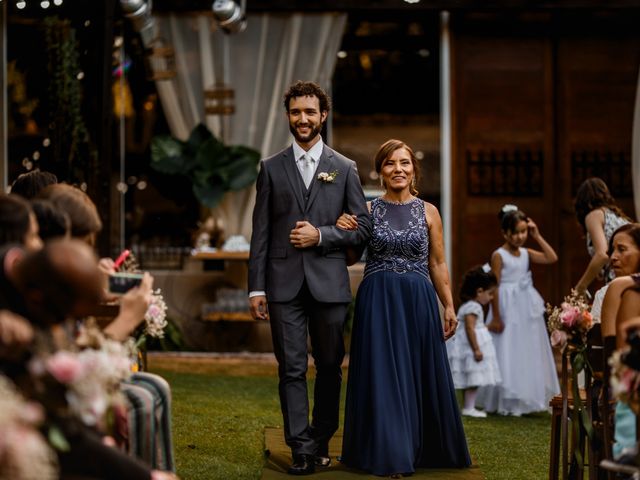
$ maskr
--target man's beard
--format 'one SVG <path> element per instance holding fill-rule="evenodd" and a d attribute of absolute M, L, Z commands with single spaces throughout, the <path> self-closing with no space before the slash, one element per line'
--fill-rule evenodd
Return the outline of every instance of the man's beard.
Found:
<path fill-rule="evenodd" d="M 297 130 L 295 124 L 290 124 L 290 131 L 298 142 L 299 143 L 307 143 L 313 139 L 321 132 L 323 123 L 321 123 L 311 126 L 311 130 L 309 134 L 305 136 L 301 136 Z"/>

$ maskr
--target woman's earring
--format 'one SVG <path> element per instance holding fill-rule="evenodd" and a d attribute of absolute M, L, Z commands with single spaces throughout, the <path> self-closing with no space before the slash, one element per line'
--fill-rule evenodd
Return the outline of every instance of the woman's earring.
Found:
<path fill-rule="evenodd" d="M 386 188 L 384 182 L 384 180 L 382 176 L 380 176 L 380 184 L 382 188 Z"/>
<path fill-rule="evenodd" d="M 412 188 L 415 188 L 416 184 L 416 180 L 415 175 L 412 179 L 411 184 Z"/>

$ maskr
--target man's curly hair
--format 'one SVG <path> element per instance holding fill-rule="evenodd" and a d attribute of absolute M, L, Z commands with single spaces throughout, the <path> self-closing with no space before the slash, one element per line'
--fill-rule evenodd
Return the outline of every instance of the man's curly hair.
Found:
<path fill-rule="evenodd" d="M 316 83 L 308 81 L 301 81 L 299 80 L 290 86 L 284 95 L 284 105 L 287 112 L 289 111 L 289 106 L 291 98 L 307 96 L 316 96 L 319 100 L 320 112 L 324 111 L 329 112 L 331 107 L 331 100 L 324 90 Z"/>

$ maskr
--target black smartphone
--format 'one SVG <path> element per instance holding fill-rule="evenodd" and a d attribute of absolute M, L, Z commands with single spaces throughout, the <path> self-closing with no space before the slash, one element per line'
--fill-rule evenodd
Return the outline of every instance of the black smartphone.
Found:
<path fill-rule="evenodd" d="M 135 287 L 140 285 L 143 278 L 144 273 L 131 273 L 124 272 L 120 273 L 109 274 L 109 292 L 113 294 L 123 294 Z"/>

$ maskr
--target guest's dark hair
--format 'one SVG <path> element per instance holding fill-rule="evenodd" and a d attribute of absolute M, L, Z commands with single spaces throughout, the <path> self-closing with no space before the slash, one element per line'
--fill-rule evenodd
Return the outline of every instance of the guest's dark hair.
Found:
<path fill-rule="evenodd" d="M 517 208 L 517 206 L 508 204 L 503 206 L 498 214 L 499 221 L 500 219 L 501 230 L 506 233 L 515 231 L 515 229 L 519 222 L 524 221 L 526 222 L 528 219 L 527 215 L 522 211 Z"/>
<path fill-rule="evenodd" d="M 27 234 L 29 232 L 31 221 L 30 217 L 32 210 L 29 204 L 26 200 L 19 196 L 14 195 L 0 194 L 0 245 L 4 245 L 12 243 L 23 245 Z"/>
<path fill-rule="evenodd" d="M 100 232 L 102 228 L 102 224 L 96 206 L 87 194 L 81 190 L 68 184 L 56 184 L 47 187 L 41 191 L 38 197 L 51 201 L 55 207 L 64 212 L 68 215 L 71 223 L 71 233 L 72 237 L 77 238 L 89 237 Z"/>
<path fill-rule="evenodd" d="M 288 113 L 291 98 L 310 96 L 318 97 L 320 110 L 322 112 L 329 112 L 331 108 L 331 100 L 324 90 L 316 83 L 308 81 L 297 81 L 296 83 L 292 84 L 284 94 L 284 107 Z"/>
<path fill-rule="evenodd" d="M 100 302 L 102 295 L 101 277 L 94 251 L 85 243 L 79 240 L 55 239 L 46 244 L 38 251 L 26 254 L 17 266 L 15 273 L 15 284 L 20 293 L 25 297 L 30 320 L 38 325 L 49 325 L 61 322 L 69 315 L 73 315 L 80 308 L 95 307 Z"/>
<path fill-rule="evenodd" d="M 45 199 L 37 198 L 31 201 L 31 206 L 38 221 L 40 238 L 44 241 L 59 237 L 63 237 L 70 233 L 71 224 L 68 214 L 54 205 L 51 201 Z"/>
<path fill-rule="evenodd" d="M 475 298 L 478 289 L 486 290 L 498 285 L 496 275 L 490 270 L 486 271 L 483 266 L 477 266 L 468 270 L 463 277 L 459 295 L 462 302 L 466 302 Z"/>
<path fill-rule="evenodd" d="M 13 183 L 11 187 L 11 193 L 19 195 L 29 200 L 37 196 L 40 191 L 49 185 L 58 183 L 57 177 L 53 173 L 37 169 L 19 175 Z"/>
<path fill-rule="evenodd" d="M 629 223 L 621 226 L 615 230 L 611 237 L 609 243 L 609 247 L 608 254 L 610 257 L 613 252 L 613 245 L 614 239 L 618 234 L 623 233 L 630 237 L 638 249 L 640 249 L 640 223 Z"/>
<path fill-rule="evenodd" d="M 618 207 L 605 182 L 601 179 L 597 177 L 592 177 L 585 180 L 580 186 L 577 191 L 574 206 L 576 217 L 584 232 L 586 233 L 585 218 L 592 211 L 601 208 L 607 208 L 619 216 L 628 219 L 622 210 Z"/>
<path fill-rule="evenodd" d="M 409 153 L 414 171 L 414 182 L 411 187 L 411 192 L 414 196 L 419 194 L 415 186 L 419 181 L 421 172 L 419 163 L 412 149 L 405 142 L 395 139 L 389 139 L 380 146 L 374 158 L 374 167 L 376 172 L 380 174 L 384 161 L 391 157 L 394 152 L 399 149 L 404 149 Z M 386 189 L 386 184 L 382 186 Z"/>

